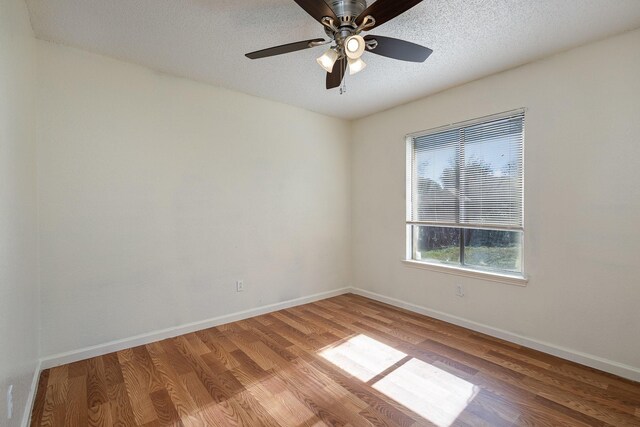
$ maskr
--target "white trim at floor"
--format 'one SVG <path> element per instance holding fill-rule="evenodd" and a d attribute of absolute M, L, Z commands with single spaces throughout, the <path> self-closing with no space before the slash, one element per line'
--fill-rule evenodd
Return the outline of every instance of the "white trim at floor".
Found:
<path fill-rule="evenodd" d="M 371 299 L 450 323 L 530 348 L 584 365 L 636 381 L 640 381 L 640 368 L 627 365 L 575 350 L 530 338 L 504 330 L 496 328 L 442 312 L 358 288 L 352 288 L 351 292 Z"/>
<path fill-rule="evenodd" d="M 27 397 L 21 423 L 21 427 L 28 427 L 30 423 L 30 419 L 33 408 L 35 396 L 39 380 L 40 373 L 42 370 L 42 364 L 41 360 L 38 360 L 35 369 L 32 381 Z"/>
<path fill-rule="evenodd" d="M 174 327 L 159 330 L 119 340 L 112 341 L 107 343 L 45 357 L 39 360 L 35 371 L 31 389 L 28 396 L 22 421 L 22 427 L 27 427 L 30 422 L 39 376 L 42 370 L 126 349 L 154 342 L 221 325 L 296 306 L 305 304 L 351 292 L 352 288 L 347 287 L 339 289 L 328 291 L 264 306 Z"/>
<path fill-rule="evenodd" d="M 161 330 L 64 353 L 57 354 L 40 359 L 35 371 L 22 422 L 22 427 L 27 427 L 29 423 L 40 373 L 44 369 L 94 357 L 161 340 L 276 311 L 348 293 L 352 293 L 431 317 L 537 350 L 636 381 L 640 381 L 640 369 L 588 354 L 537 340 L 455 316 L 362 289 L 348 287 L 311 295 L 273 304 Z"/>
<path fill-rule="evenodd" d="M 95 357 L 122 350 L 162 340 L 237 321 L 284 309 L 352 292 L 348 287 L 315 294 L 264 306 L 212 318 L 179 326 L 154 331 L 139 335 L 64 353 L 52 355 L 41 359 L 41 369 L 45 369 Z"/>

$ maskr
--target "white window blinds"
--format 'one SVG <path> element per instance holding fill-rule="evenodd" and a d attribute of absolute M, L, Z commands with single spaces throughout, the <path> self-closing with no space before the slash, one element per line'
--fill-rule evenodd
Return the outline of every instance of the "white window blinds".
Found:
<path fill-rule="evenodd" d="M 438 225 L 493 227 L 501 229 L 523 229 L 523 153 L 524 111 L 518 111 L 507 116 L 410 137 L 410 202 L 409 222 Z"/>

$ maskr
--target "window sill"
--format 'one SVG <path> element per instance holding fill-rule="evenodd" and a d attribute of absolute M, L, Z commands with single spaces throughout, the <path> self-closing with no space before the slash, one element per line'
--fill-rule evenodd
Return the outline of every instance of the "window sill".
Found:
<path fill-rule="evenodd" d="M 470 269 L 462 267 L 458 267 L 413 260 L 401 260 L 405 265 L 409 267 L 429 270 L 442 273 L 468 277 L 496 282 L 519 286 L 526 286 L 528 282 L 527 278 L 522 276 L 501 274 Z"/>

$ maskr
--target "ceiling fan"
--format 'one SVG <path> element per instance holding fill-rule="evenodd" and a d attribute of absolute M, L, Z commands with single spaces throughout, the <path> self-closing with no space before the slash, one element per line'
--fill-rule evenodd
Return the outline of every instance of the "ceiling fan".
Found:
<path fill-rule="evenodd" d="M 326 89 L 339 88 L 348 65 L 350 75 L 360 72 L 366 65 L 361 57 L 365 51 L 395 59 L 414 62 L 424 62 L 432 52 L 431 49 L 399 39 L 374 35 L 361 36 L 361 32 L 371 30 L 396 17 L 421 2 L 423 0 L 378 0 L 367 7 L 367 0 L 293 0 L 310 15 L 324 26 L 324 30 L 330 40 L 318 38 L 291 43 L 260 50 L 246 54 L 249 59 L 256 59 L 278 55 L 329 44 L 334 44 L 317 59 L 318 64 L 327 71 L 326 82 Z"/>

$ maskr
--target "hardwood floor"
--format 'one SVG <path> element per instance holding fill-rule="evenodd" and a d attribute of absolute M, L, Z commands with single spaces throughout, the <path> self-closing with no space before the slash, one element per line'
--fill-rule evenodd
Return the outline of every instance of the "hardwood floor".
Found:
<path fill-rule="evenodd" d="M 416 426 L 420 425 L 459 426 L 640 426 L 640 384 L 440 321 L 350 294 L 309 304 L 50 369 L 41 373 L 32 416 L 31 426 L 325 426 Z"/>

